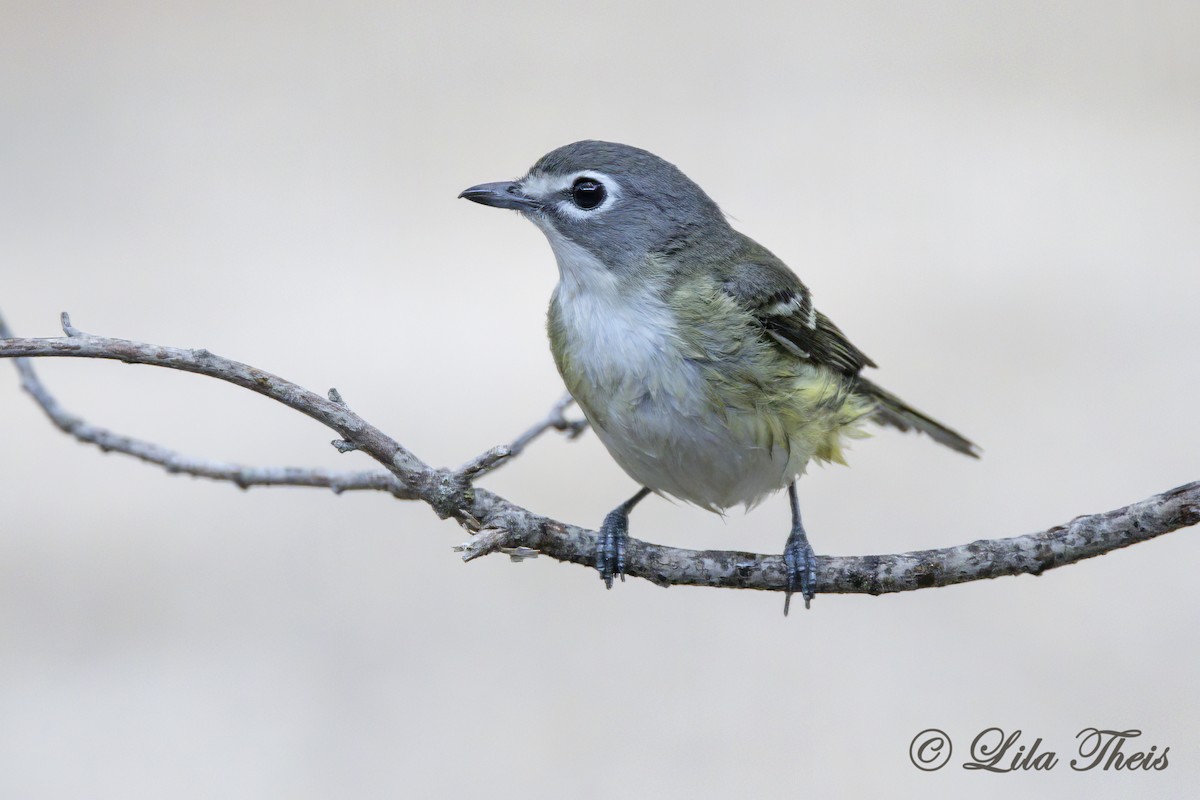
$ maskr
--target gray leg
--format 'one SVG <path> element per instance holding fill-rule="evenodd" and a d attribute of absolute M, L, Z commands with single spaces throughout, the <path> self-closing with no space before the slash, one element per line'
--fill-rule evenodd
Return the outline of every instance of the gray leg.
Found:
<path fill-rule="evenodd" d="M 650 489 L 644 487 L 630 499 L 615 509 L 606 516 L 601 527 L 599 540 L 597 546 L 595 564 L 607 588 L 612 589 L 614 575 L 619 575 L 623 582 L 626 564 L 625 547 L 628 537 L 628 516 L 633 507 L 650 493 Z"/>
<path fill-rule="evenodd" d="M 787 584 L 784 613 L 788 613 L 792 593 L 798 589 L 804 598 L 806 610 L 815 595 L 816 573 L 816 558 L 801 521 L 796 484 L 794 480 L 788 488 L 792 512 L 792 528 L 784 549 L 783 555 L 787 570 Z"/>

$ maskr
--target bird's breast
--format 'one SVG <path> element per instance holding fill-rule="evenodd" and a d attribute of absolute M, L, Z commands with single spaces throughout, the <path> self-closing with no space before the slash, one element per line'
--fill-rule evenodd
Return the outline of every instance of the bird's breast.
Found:
<path fill-rule="evenodd" d="M 551 305 L 548 328 L 559 372 L 599 437 L 619 465 L 638 483 L 712 510 L 753 503 L 782 486 L 804 466 L 809 456 L 791 445 L 786 436 L 771 436 L 772 423 L 758 409 L 740 409 L 728 392 L 737 390 L 685 344 L 689 333 L 679 330 L 679 320 L 656 292 L 618 296 L 603 292 L 570 293 L 560 284 Z"/>
<path fill-rule="evenodd" d="M 828 389 L 836 388 L 821 371 L 798 363 L 763 338 L 752 317 L 709 280 L 699 276 L 669 284 L 666 266 L 649 259 L 640 275 L 621 275 L 571 240 L 548 232 L 561 274 L 551 304 L 547 327 L 558 370 L 597 434 L 619 465 L 639 484 L 713 510 L 754 503 L 790 482 L 814 456 L 820 457 L 837 442 L 840 419 L 827 405 Z"/>

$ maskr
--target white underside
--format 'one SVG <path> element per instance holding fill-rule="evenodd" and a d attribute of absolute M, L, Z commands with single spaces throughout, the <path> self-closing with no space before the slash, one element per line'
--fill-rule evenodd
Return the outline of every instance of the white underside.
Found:
<path fill-rule="evenodd" d="M 703 374 L 696 365 L 682 357 L 675 324 L 652 284 L 632 292 L 586 250 L 560 236 L 548 225 L 539 225 L 547 234 L 557 258 L 561 279 L 554 296 L 573 363 L 583 376 L 570 389 L 601 440 L 618 463 L 638 484 L 718 512 L 739 504 L 752 505 L 786 485 L 802 472 L 813 453 L 802 451 L 793 440 L 789 445 L 765 446 L 754 420 L 731 420 L 707 408 Z"/>

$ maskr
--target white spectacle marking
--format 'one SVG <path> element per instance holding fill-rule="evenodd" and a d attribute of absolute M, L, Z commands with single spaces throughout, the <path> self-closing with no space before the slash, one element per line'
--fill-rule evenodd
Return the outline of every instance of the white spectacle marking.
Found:
<path fill-rule="evenodd" d="M 563 191 L 573 183 L 574 176 L 560 176 L 544 174 L 532 174 L 520 180 L 519 185 L 522 192 L 528 196 L 541 200 L 545 199 L 556 193 Z"/>
<path fill-rule="evenodd" d="M 564 175 L 532 174 L 519 181 L 520 189 L 526 195 L 549 203 L 566 216 L 580 220 L 587 220 L 608 210 L 621 196 L 621 185 L 609 175 L 592 170 L 583 170 Z M 581 178 L 585 178 L 598 182 L 604 187 L 606 194 L 604 201 L 595 208 L 586 210 L 575 205 L 569 196 L 562 196 L 564 192 L 568 192 L 575 182 Z"/>
<path fill-rule="evenodd" d="M 814 304 L 809 306 L 808 318 L 806 322 L 808 328 L 815 330 L 817 323 L 817 311 Z"/>

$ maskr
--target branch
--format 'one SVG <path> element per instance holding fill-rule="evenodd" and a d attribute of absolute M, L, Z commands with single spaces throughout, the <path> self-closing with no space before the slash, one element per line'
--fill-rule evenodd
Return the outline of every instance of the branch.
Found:
<path fill-rule="evenodd" d="M 66 410 L 41 381 L 28 358 L 13 358 L 24 390 L 29 394 L 57 428 L 81 442 L 95 445 L 104 452 L 119 452 L 162 467 L 170 474 L 184 474 L 233 483 L 243 489 L 259 486 L 286 486 L 327 488 L 338 494 L 349 491 L 371 490 L 391 492 L 397 499 L 410 500 L 419 499 L 418 495 L 402 485 L 395 476 L 385 470 L 341 471 L 291 466 L 254 467 L 195 457 L 146 441 L 123 435 L 89 423 Z M 517 455 L 532 441 L 550 429 L 565 431 L 569 438 L 576 438 L 587 426 L 586 420 L 568 421 L 563 413 L 573 400 L 567 395 L 554 406 L 546 418 L 525 432 L 507 447 L 508 456 L 480 466 L 493 469 L 503 460 Z M 64 330 L 70 337 L 83 335 L 70 325 L 69 316 L 64 315 Z M 12 333 L 0 315 L 0 340 L 12 338 Z M 329 400 L 345 404 L 336 389 L 330 389 Z M 501 447 L 488 452 L 501 456 L 506 448 Z"/>
<path fill-rule="evenodd" d="M 287 466 L 275 467 L 252 467 L 190 456 L 147 441 L 125 436 L 89 423 L 66 410 L 42 383 L 28 358 L 15 358 L 14 362 L 20 377 L 22 389 L 29 394 L 57 428 L 82 442 L 95 445 L 104 452 L 119 452 L 162 467 L 168 472 L 231 482 L 243 489 L 255 486 L 293 486 L 327 488 L 337 493 L 356 490 L 373 490 L 388 491 L 401 499 L 417 499 L 416 495 L 400 484 L 391 473 L 381 470 L 349 472 Z M 70 337 L 84 336 L 72 326 L 68 316 L 63 314 L 63 327 Z M 0 316 L 0 340 L 11 338 L 11 333 L 4 319 Z"/>
<path fill-rule="evenodd" d="M 454 518 L 479 536 L 461 547 L 465 561 L 498 551 L 521 559 L 540 553 L 562 561 L 592 565 L 597 533 L 543 517 L 490 492 L 472 486 L 472 480 L 509 459 L 529 442 L 522 437 L 506 448 L 494 448 L 455 471 L 433 468 L 349 409 L 335 394 L 331 400 L 258 369 L 199 350 L 185 350 L 85 334 L 71 327 L 64 314 L 65 337 L 50 339 L 0 339 L 0 358 L 53 357 L 104 358 L 187 371 L 230 382 L 283 403 L 336 431 L 348 449 L 359 449 L 384 466 L 397 482 L 399 496 L 411 496 L 426 502 L 442 518 Z M 1081 517 L 1049 530 L 1006 539 L 982 540 L 954 547 L 890 555 L 858 557 L 817 557 L 817 592 L 883 594 L 946 585 L 1005 575 L 1034 574 L 1098 555 L 1200 522 L 1200 482 L 1195 482 L 1113 511 Z M 786 588 L 782 556 L 726 551 L 696 551 L 660 546 L 630 539 L 627 574 L 663 585 L 696 585 L 781 591 Z M 543 421 L 542 431 L 560 425 Z"/>

